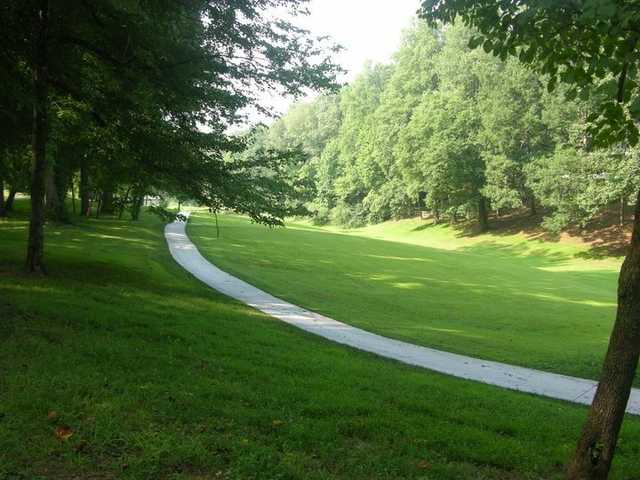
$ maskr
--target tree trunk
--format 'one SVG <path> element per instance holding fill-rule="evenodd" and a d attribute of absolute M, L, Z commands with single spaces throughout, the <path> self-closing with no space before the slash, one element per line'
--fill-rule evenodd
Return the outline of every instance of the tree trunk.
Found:
<path fill-rule="evenodd" d="M 531 196 L 529 200 L 529 202 L 530 216 L 534 216 L 537 214 L 537 210 L 536 201 L 534 196 Z"/>
<path fill-rule="evenodd" d="M 144 194 L 135 194 L 133 199 L 133 203 L 131 211 L 131 220 L 135 221 L 139 220 L 141 211 L 144 201 Z"/>
<path fill-rule="evenodd" d="M 621 269 L 618 286 L 618 306 L 617 315 L 606 354 L 599 384 L 571 464 L 568 475 L 569 480 L 603 480 L 607 478 L 613 457 L 618 436 L 635 375 L 640 353 L 640 192 L 637 198 L 633 231 L 630 248 Z"/>
<path fill-rule="evenodd" d="M 482 196 L 480 196 L 478 202 L 478 212 L 479 232 L 483 232 L 487 231 L 489 226 L 488 221 L 488 212 L 486 199 Z"/>
<path fill-rule="evenodd" d="M 101 194 L 98 198 L 96 207 L 95 216 L 96 219 L 100 218 L 101 212 L 102 214 L 102 204 L 103 204 L 102 200 L 102 196 Z"/>
<path fill-rule="evenodd" d="M 101 201 L 101 213 L 110 214 L 114 214 L 114 195 L 112 189 L 108 189 L 102 192 Z"/>
<path fill-rule="evenodd" d="M 48 98 L 48 56 L 47 52 L 49 5 L 48 0 L 39 0 L 36 17 L 34 21 L 34 57 L 33 80 L 34 91 L 33 124 L 33 162 L 31 188 L 31 212 L 26 263 L 27 271 L 45 273 L 46 269 L 44 265 L 44 214 L 45 178 L 47 167 L 46 154 L 47 132 Z"/>
<path fill-rule="evenodd" d="M 4 194 L 4 182 L 1 176 L 0 179 L 0 217 L 6 216 L 6 212 L 7 212 L 6 208 L 6 204 Z"/>
<path fill-rule="evenodd" d="M 72 207 L 72 212 L 75 216 L 76 212 L 77 214 L 76 207 L 75 187 L 73 177 L 70 184 L 71 197 Z"/>
<path fill-rule="evenodd" d="M 68 218 L 66 206 L 66 196 L 69 186 L 70 176 L 65 161 L 61 158 L 57 158 L 49 167 L 46 174 L 45 185 L 46 213 L 48 217 L 58 222 L 67 222 Z"/>
<path fill-rule="evenodd" d="M 9 212 L 13 211 L 13 207 L 15 199 L 17 193 L 17 189 L 13 186 L 11 186 L 10 189 L 9 194 L 5 201 L 5 212 Z"/>
<path fill-rule="evenodd" d="M 118 220 L 121 220 L 123 216 L 127 204 L 129 200 L 129 196 L 131 189 L 131 187 L 129 187 L 122 198 L 119 203 Z"/>
<path fill-rule="evenodd" d="M 620 226 L 624 226 L 625 219 L 626 213 L 626 199 L 624 195 L 623 195 L 620 200 L 619 218 L 619 222 Z"/>
<path fill-rule="evenodd" d="M 86 216 L 90 216 L 90 211 L 89 182 L 88 168 L 86 164 L 87 162 L 86 157 L 82 159 L 80 170 L 80 182 L 79 186 L 80 206 L 81 215 Z"/>
<path fill-rule="evenodd" d="M 47 217 L 58 220 L 57 215 L 59 209 L 58 200 L 59 198 L 57 192 L 56 184 L 54 176 L 53 166 L 50 161 L 45 175 L 45 204 Z"/>

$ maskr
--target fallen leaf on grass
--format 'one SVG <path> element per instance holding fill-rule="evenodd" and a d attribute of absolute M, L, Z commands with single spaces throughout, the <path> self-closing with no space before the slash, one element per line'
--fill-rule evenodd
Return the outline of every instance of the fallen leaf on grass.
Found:
<path fill-rule="evenodd" d="M 58 417 L 58 413 L 54 410 L 52 410 L 48 412 L 47 417 L 50 421 L 53 421 L 57 419 Z"/>
<path fill-rule="evenodd" d="M 74 433 L 71 427 L 62 425 L 56 428 L 55 433 L 56 437 L 60 440 L 65 441 L 69 439 Z"/>
<path fill-rule="evenodd" d="M 431 463 L 430 463 L 426 460 L 422 460 L 416 465 L 421 469 L 428 469 L 432 467 Z"/>

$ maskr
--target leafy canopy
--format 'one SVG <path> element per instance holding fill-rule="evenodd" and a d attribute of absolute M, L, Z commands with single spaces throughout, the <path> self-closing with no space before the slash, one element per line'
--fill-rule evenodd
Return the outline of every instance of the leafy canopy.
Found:
<path fill-rule="evenodd" d="M 640 87 L 637 82 L 640 53 L 636 47 L 640 36 L 640 6 L 637 2 L 614 0 L 582 0 L 578 1 L 526 0 L 424 0 L 420 12 L 432 25 L 440 22 L 451 23 L 457 18 L 479 32 L 469 42 L 470 47 L 480 47 L 504 60 L 509 56 L 517 56 L 520 60 L 548 77 L 547 87 L 551 92 L 559 82 L 571 85 L 566 94 L 569 100 L 579 96 L 584 99 L 594 92 L 601 95 L 600 106 L 589 118 L 594 145 L 605 146 L 624 141 L 634 145 L 638 142 L 638 129 L 634 122 L 640 117 Z"/>

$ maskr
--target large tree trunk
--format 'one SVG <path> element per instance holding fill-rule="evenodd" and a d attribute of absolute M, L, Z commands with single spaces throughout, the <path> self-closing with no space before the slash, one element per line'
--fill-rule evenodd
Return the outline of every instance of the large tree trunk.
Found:
<path fill-rule="evenodd" d="M 572 462 L 569 469 L 568 478 L 572 480 L 603 480 L 607 478 L 613 457 L 618 436 L 635 375 L 640 353 L 640 192 L 636 204 L 633 231 L 630 248 L 621 269 L 618 287 L 618 310 L 605 359 L 599 384 L 585 424 Z"/>
<path fill-rule="evenodd" d="M 26 265 L 28 271 L 45 273 L 44 258 L 44 214 L 45 178 L 47 168 L 46 155 L 48 103 L 48 60 L 47 50 L 48 34 L 49 4 L 48 0 L 39 0 L 34 25 L 34 59 L 33 76 L 34 94 L 33 137 L 33 162 L 31 188 L 31 212 Z"/>
<path fill-rule="evenodd" d="M 13 211 L 13 207 L 17 191 L 16 187 L 12 186 L 11 185 L 9 192 L 9 194 L 5 201 L 5 212 L 9 212 Z"/>
<path fill-rule="evenodd" d="M 113 189 L 108 189 L 103 191 L 101 195 L 101 213 L 108 214 L 113 214 L 115 210 L 114 209 L 114 196 Z"/>
<path fill-rule="evenodd" d="M 487 203 L 486 199 L 481 195 L 478 200 L 478 212 L 479 232 L 486 232 L 489 228 Z"/>
<path fill-rule="evenodd" d="M 90 203 L 89 192 L 89 176 L 86 157 L 82 159 L 80 170 L 80 181 L 79 185 L 80 207 L 80 211 L 81 215 L 85 216 L 89 216 Z"/>

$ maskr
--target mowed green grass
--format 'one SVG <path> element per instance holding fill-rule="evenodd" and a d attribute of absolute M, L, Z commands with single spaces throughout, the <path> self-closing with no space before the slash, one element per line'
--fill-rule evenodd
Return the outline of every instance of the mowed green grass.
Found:
<path fill-rule="evenodd" d="M 492 234 L 475 237 L 458 237 L 452 229 L 415 220 L 389 223 L 352 231 L 313 227 L 294 223 L 285 228 L 268 229 L 236 216 L 221 217 L 221 237 L 216 239 L 214 223 L 207 214 L 195 214 L 190 222 L 188 232 L 203 254 L 223 269 L 279 297 L 342 321 L 383 335 L 453 352 L 571 375 L 597 379 L 615 315 L 617 278 L 620 259 L 591 260 L 585 248 L 577 245 L 526 240 L 522 235 L 501 236 Z"/>
<path fill-rule="evenodd" d="M 22 271 L 27 222 L 20 214 L 9 220 L 0 220 L 0 479 L 8 479 L 474 479 L 523 479 L 560 478 L 587 411 L 583 407 L 516 393 L 415 369 L 326 342 L 274 320 L 218 294 L 183 272 L 169 257 L 159 222 L 146 216 L 140 223 L 110 220 L 75 220 L 76 225 L 47 227 L 47 256 L 50 274 L 47 278 L 27 276 Z M 625 422 L 612 477 L 618 479 L 640 478 L 640 420 L 629 416 Z M 65 426 L 74 434 L 65 441 L 55 437 L 56 429 Z"/>

